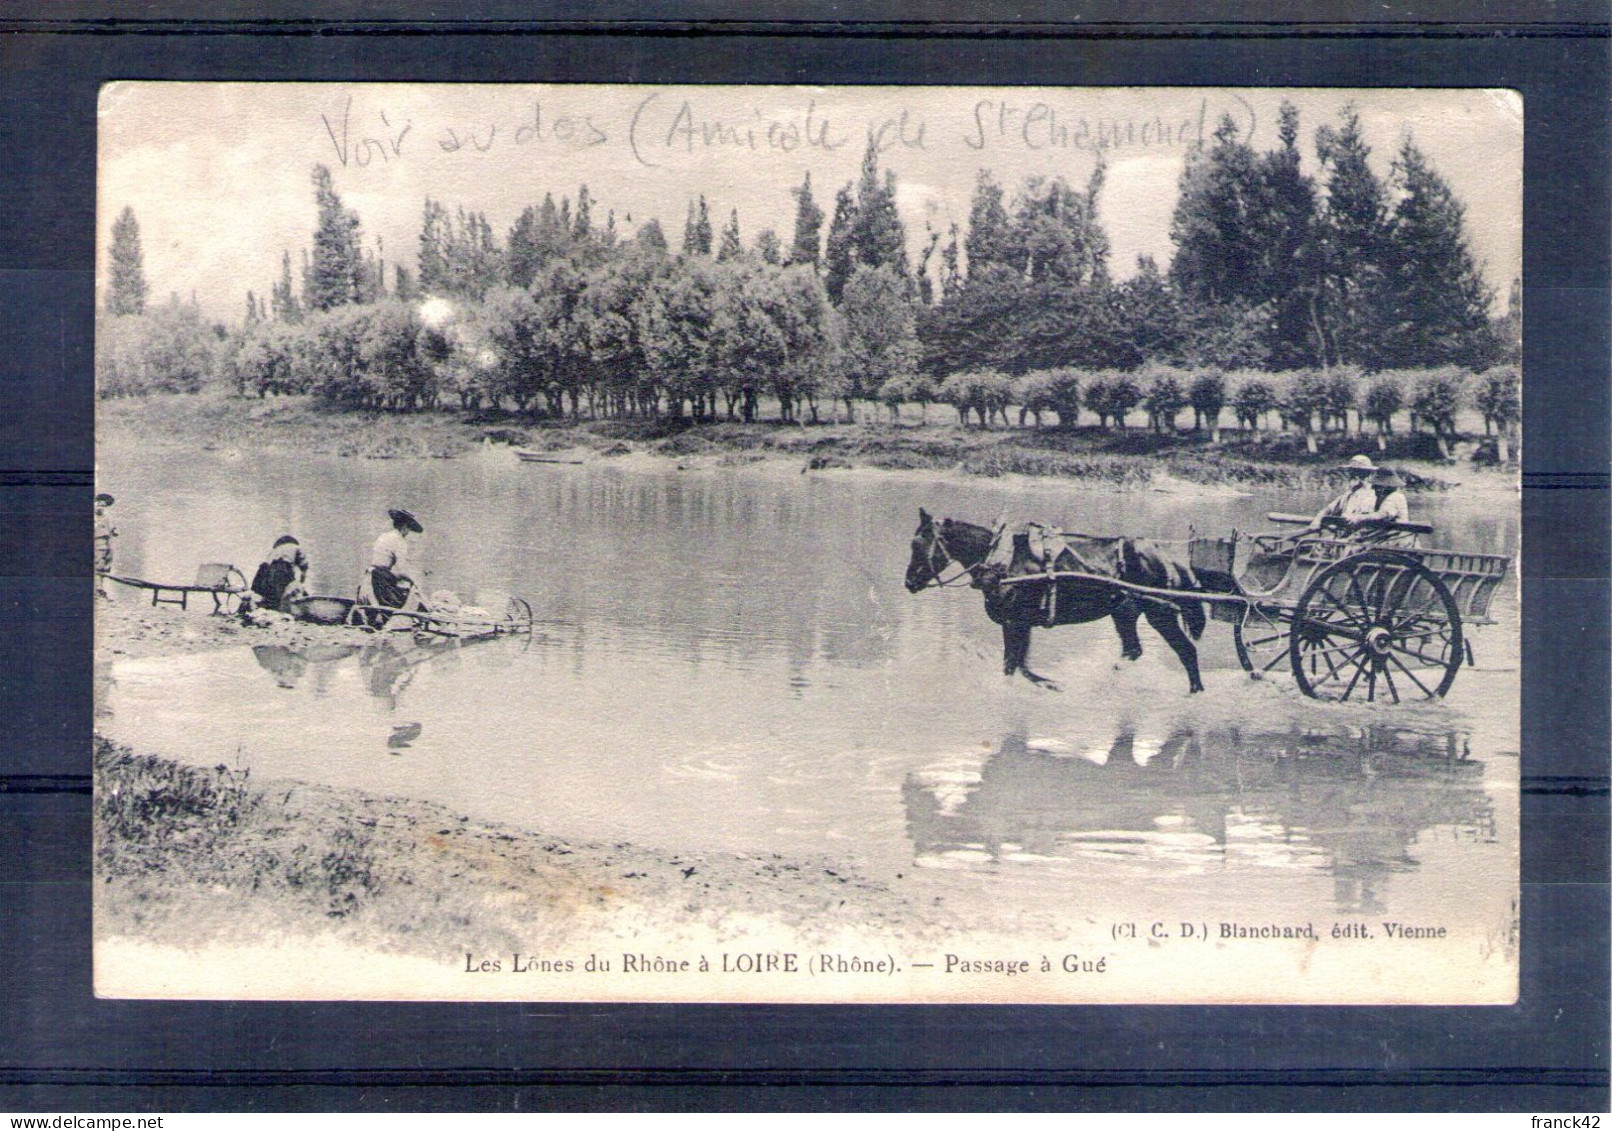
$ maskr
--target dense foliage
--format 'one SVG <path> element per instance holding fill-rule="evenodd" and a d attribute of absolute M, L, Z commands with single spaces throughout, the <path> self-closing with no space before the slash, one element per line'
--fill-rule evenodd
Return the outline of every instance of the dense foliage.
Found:
<path fill-rule="evenodd" d="M 716 231 L 705 196 L 690 200 L 677 252 L 655 218 L 622 233 L 587 190 L 525 208 L 501 240 L 484 213 L 426 198 L 413 268 L 397 264 L 389 281 L 380 243 L 365 247 L 358 215 L 344 204 L 328 168 L 312 170 L 314 227 L 297 288 L 289 248 L 268 291 L 246 294 L 244 321 L 235 328 L 206 324 L 193 303 L 148 307 L 135 216 L 126 208 L 113 226 L 108 290 L 96 361 L 100 395 L 195 391 L 211 381 L 252 397 L 307 393 L 338 406 L 404 412 L 441 406 L 587 416 L 812 420 L 878 403 L 897 421 L 905 405 L 949 404 L 970 427 L 1020 426 L 1072 428 L 1087 414 L 1102 428 L 1123 428 L 1140 408 L 1154 433 L 1175 434 L 1189 408 L 1193 430 L 1218 443 L 1226 411 L 1242 430 L 1296 429 L 1313 448 L 1317 436 L 1373 425 L 1382 434 L 1408 409 L 1412 426 L 1448 438 L 1463 407 L 1481 412 L 1486 430 L 1513 429 L 1521 404 L 1514 358 L 1521 298 L 1515 287 L 1506 317 L 1490 320 L 1491 295 L 1467 248 L 1463 206 L 1407 136 L 1386 180 L 1374 174 L 1360 121 L 1352 109 L 1316 131 L 1314 176 L 1303 167 L 1298 112 L 1284 105 L 1275 148 L 1257 153 L 1228 118 L 1185 163 L 1170 233 L 1176 252 L 1166 271 L 1145 256 L 1129 279 L 1114 281 L 1100 210 L 1107 169 L 1100 159 L 1084 185 L 1034 176 L 1009 193 L 987 169 L 978 172 L 966 230 L 926 231 L 914 258 L 897 204 L 897 180 L 870 139 L 857 179 L 838 188 L 827 224 L 808 175 L 792 192 L 796 219 L 787 238 L 763 229 L 746 248 L 736 208 Z"/>

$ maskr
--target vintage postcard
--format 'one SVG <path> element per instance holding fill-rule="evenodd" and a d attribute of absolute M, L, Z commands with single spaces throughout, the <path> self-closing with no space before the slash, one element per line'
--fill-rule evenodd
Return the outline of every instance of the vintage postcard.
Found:
<path fill-rule="evenodd" d="M 1522 99 L 1509 90 L 383 85 L 115 82 L 100 94 L 96 366 L 95 987 L 105 997 L 883 1003 L 1512 1003 L 1518 991 Z"/>

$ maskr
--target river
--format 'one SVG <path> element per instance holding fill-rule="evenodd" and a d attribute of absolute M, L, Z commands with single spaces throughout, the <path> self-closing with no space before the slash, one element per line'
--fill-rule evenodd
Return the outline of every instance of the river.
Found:
<path fill-rule="evenodd" d="M 1144 621 L 1142 661 L 1120 665 L 1118 639 L 1105 623 L 1035 633 L 1032 660 L 1067 689 L 1060 695 L 1000 676 L 1001 638 L 968 588 L 908 595 L 901 583 L 919 508 L 987 523 L 1004 514 L 1077 530 L 1173 537 L 1267 528 L 1264 512 L 1312 510 L 1322 499 L 1190 489 L 1113 491 L 1062 482 L 845 471 L 800 474 L 774 466 L 678 470 L 668 463 L 519 464 L 503 448 L 455 461 L 383 461 L 118 449 L 101 451 L 98 484 L 117 495 L 118 573 L 186 581 L 202 561 L 235 561 L 249 574 L 279 533 L 295 533 L 311 556 L 313 591 L 350 595 L 389 506 L 408 506 L 426 525 L 415 558 L 432 572 L 427 584 L 496 609 L 510 592 L 528 598 L 539 621 L 532 638 L 434 649 L 369 638 L 300 653 L 265 646 L 114 663 L 104 683 L 102 730 L 139 748 L 189 761 L 250 767 L 254 777 L 299 779 L 439 802 L 466 814 L 574 838 L 691 851 L 832 855 L 880 877 L 916 880 L 938 899 L 1090 911 L 1121 901 L 1228 908 L 1505 922 L 1517 886 L 1517 585 L 1513 575 L 1493 603 L 1498 624 L 1472 633 L 1477 667 L 1462 670 L 1446 702 L 1395 706 L 1311 703 L 1282 679 L 1253 683 L 1237 666 L 1228 625 L 1211 621 L 1201 646 L 1207 692 L 1189 697 L 1181 667 Z M 1516 556 L 1520 526 L 1514 495 L 1416 495 L 1414 516 L 1438 527 L 1431 544 Z"/>

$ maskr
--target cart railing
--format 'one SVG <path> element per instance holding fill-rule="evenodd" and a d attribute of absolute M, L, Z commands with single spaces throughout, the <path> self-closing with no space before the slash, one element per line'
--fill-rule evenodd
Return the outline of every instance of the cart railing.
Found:
<path fill-rule="evenodd" d="M 1493 623 L 1488 612 L 1493 594 L 1509 568 L 1509 559 L 1503 556 L 1461 552 L 1438 549 L 1425 549 L 1414 552 L 1425 566 L 1445 583 L 1465 617 L 1475 623 Z"/>
<path fill-rule="evenodd" d="M 1382 549 L 1416 558 L 1448 587 L 1463 616 L 1475 623 L 1493 623 L 1489 613 L 1493 593 L 1509 571 L 1510 559 L 1504 556 L 1403 545 L 1366 542 L 1321 536 L 1294 539 L 1292 567 L 1279 585 L 1257 594 L 1263 598 L 1282 600 L 1285 593 L 1305 588 L 1316 572 L 1314 568 L 1373 549 Z M 1417 523 L 1383 523 L 1377 529 L 1414 534 L 1432 534 L 1433 526 Z M 1266 517 L 1273 522 L 1309 525 L 1313 520 L 1302 516 L 1273 513 Z"/>

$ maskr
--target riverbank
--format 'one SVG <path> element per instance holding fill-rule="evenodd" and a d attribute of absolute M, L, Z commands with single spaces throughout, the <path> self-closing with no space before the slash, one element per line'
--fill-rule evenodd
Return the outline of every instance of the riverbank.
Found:
<path fill-rule="evenodd" d="M 580 940 L 630 943 L 635 936 L 704 944 L 728 934 L 754 934 L 758 927 L 820 941 L 836 933 L 829 924 L 856 924 L 876 935 L 898 921 L 905 932 L 922 923 L 923 914 L 902 896 L 832 860 L 697 853 L 670 854 L 627 844 L 599 844 L 557 839 L 530 830 L 478 822 L 431 803 L 291 781 L 265 781 L 232 766 L 196 767 L 133 751 L 98 735 L 95 745 L 96 935 L 195 950 L 279 938 L 328 938 L 358 948 L 443 962 L 462 962 L 462 954 L 569 953 Z"/>
<path fill-rule="evenodd" d="M 939 471 L 989 477 L 1013 474 L 1074 479 L 1123 487 L 1146 487 L 1160 480 L 1234 487 L 1315 490 L 1332 484 L 1335 464 L 1363 450 L 1402 469 L 1412 490 L 1440 490 L 1478 478 L 1513 480 L 1516 472 L 1483 463 L 1488 448 L 1474 440 L 1455 445 L 1453 462 L 1442 459 L 1431 435 L 1397 433 L 1379 450 L 1375 436 L 1336 432 L 1319 438 L 1317 453 L 1310 453 L 1299 433 L 1224 429 L 1217 445 L 1207 432 L 1155 433 L 1145 429 L 962 428 L 951 422 L 951 409 L 936 405 L 920 418 L 909 408 L 902 422 L 886 422 L 883 408 L 858 407 L 876 419 L 811 425 L 655 420 L 549 421 L 502 413 L 425 412 L 405 414 L 335 410 L 304 397 L 245 399 L 210 393 L 105 400 L 97 406 L 97 442 L 224 452 L 281 451 L 375 459 L 451 459 L 492 447 L 520 448 L 567 461 L 607 460 L 636 455 L 664 459 L 682 466 L 734 466 L 766 461 L 785 462 L 802 471 L 856 468 Z"/>
<path fill-rule="evenodd" d="M 156 751 L 137 752 L 98 733 L 94 747 L 96 918 L 99 969 L 122 972 L 97 985 L 104 993 L 161 993 L 172 964 L 210 964 L 223 971 L 239 953 L 279 954 L 282 961 L 320 948 L 346 956 L 365 955 L 450 978 L 470 955 L 585 955 L 590 947 L 680 946 L 692 953 L 717 949 L 733 940 L 782 939 L 792 948 L 828 943 L 852 930 L 860 942 L 920 939 L 938 923 L 928 907 L 838 859 L 671 851 L 624 843 L 605 844 L 555 838 L 540 831 L 475 820 L 433 803 L 296 781 L 260 779 L 221 749 L 215 766 L 184 764 Z M 259 644 L 305 648 L 351 638 L 347 630 L 276 621 L 262 626 L 197 612 L 102 600 L 97 607 L 96 667 L 120 660 L 151 659 Z M 244 985 L 266 987 L 261 996 L 322 994 L 321 983 L 281 984 L 264 971 L 239 971 Z M 178 996 L 208 996 L 207 983 L 177 977 Z M 354 993 L 385 996 L 384 986 L 370 985 Z"/>

